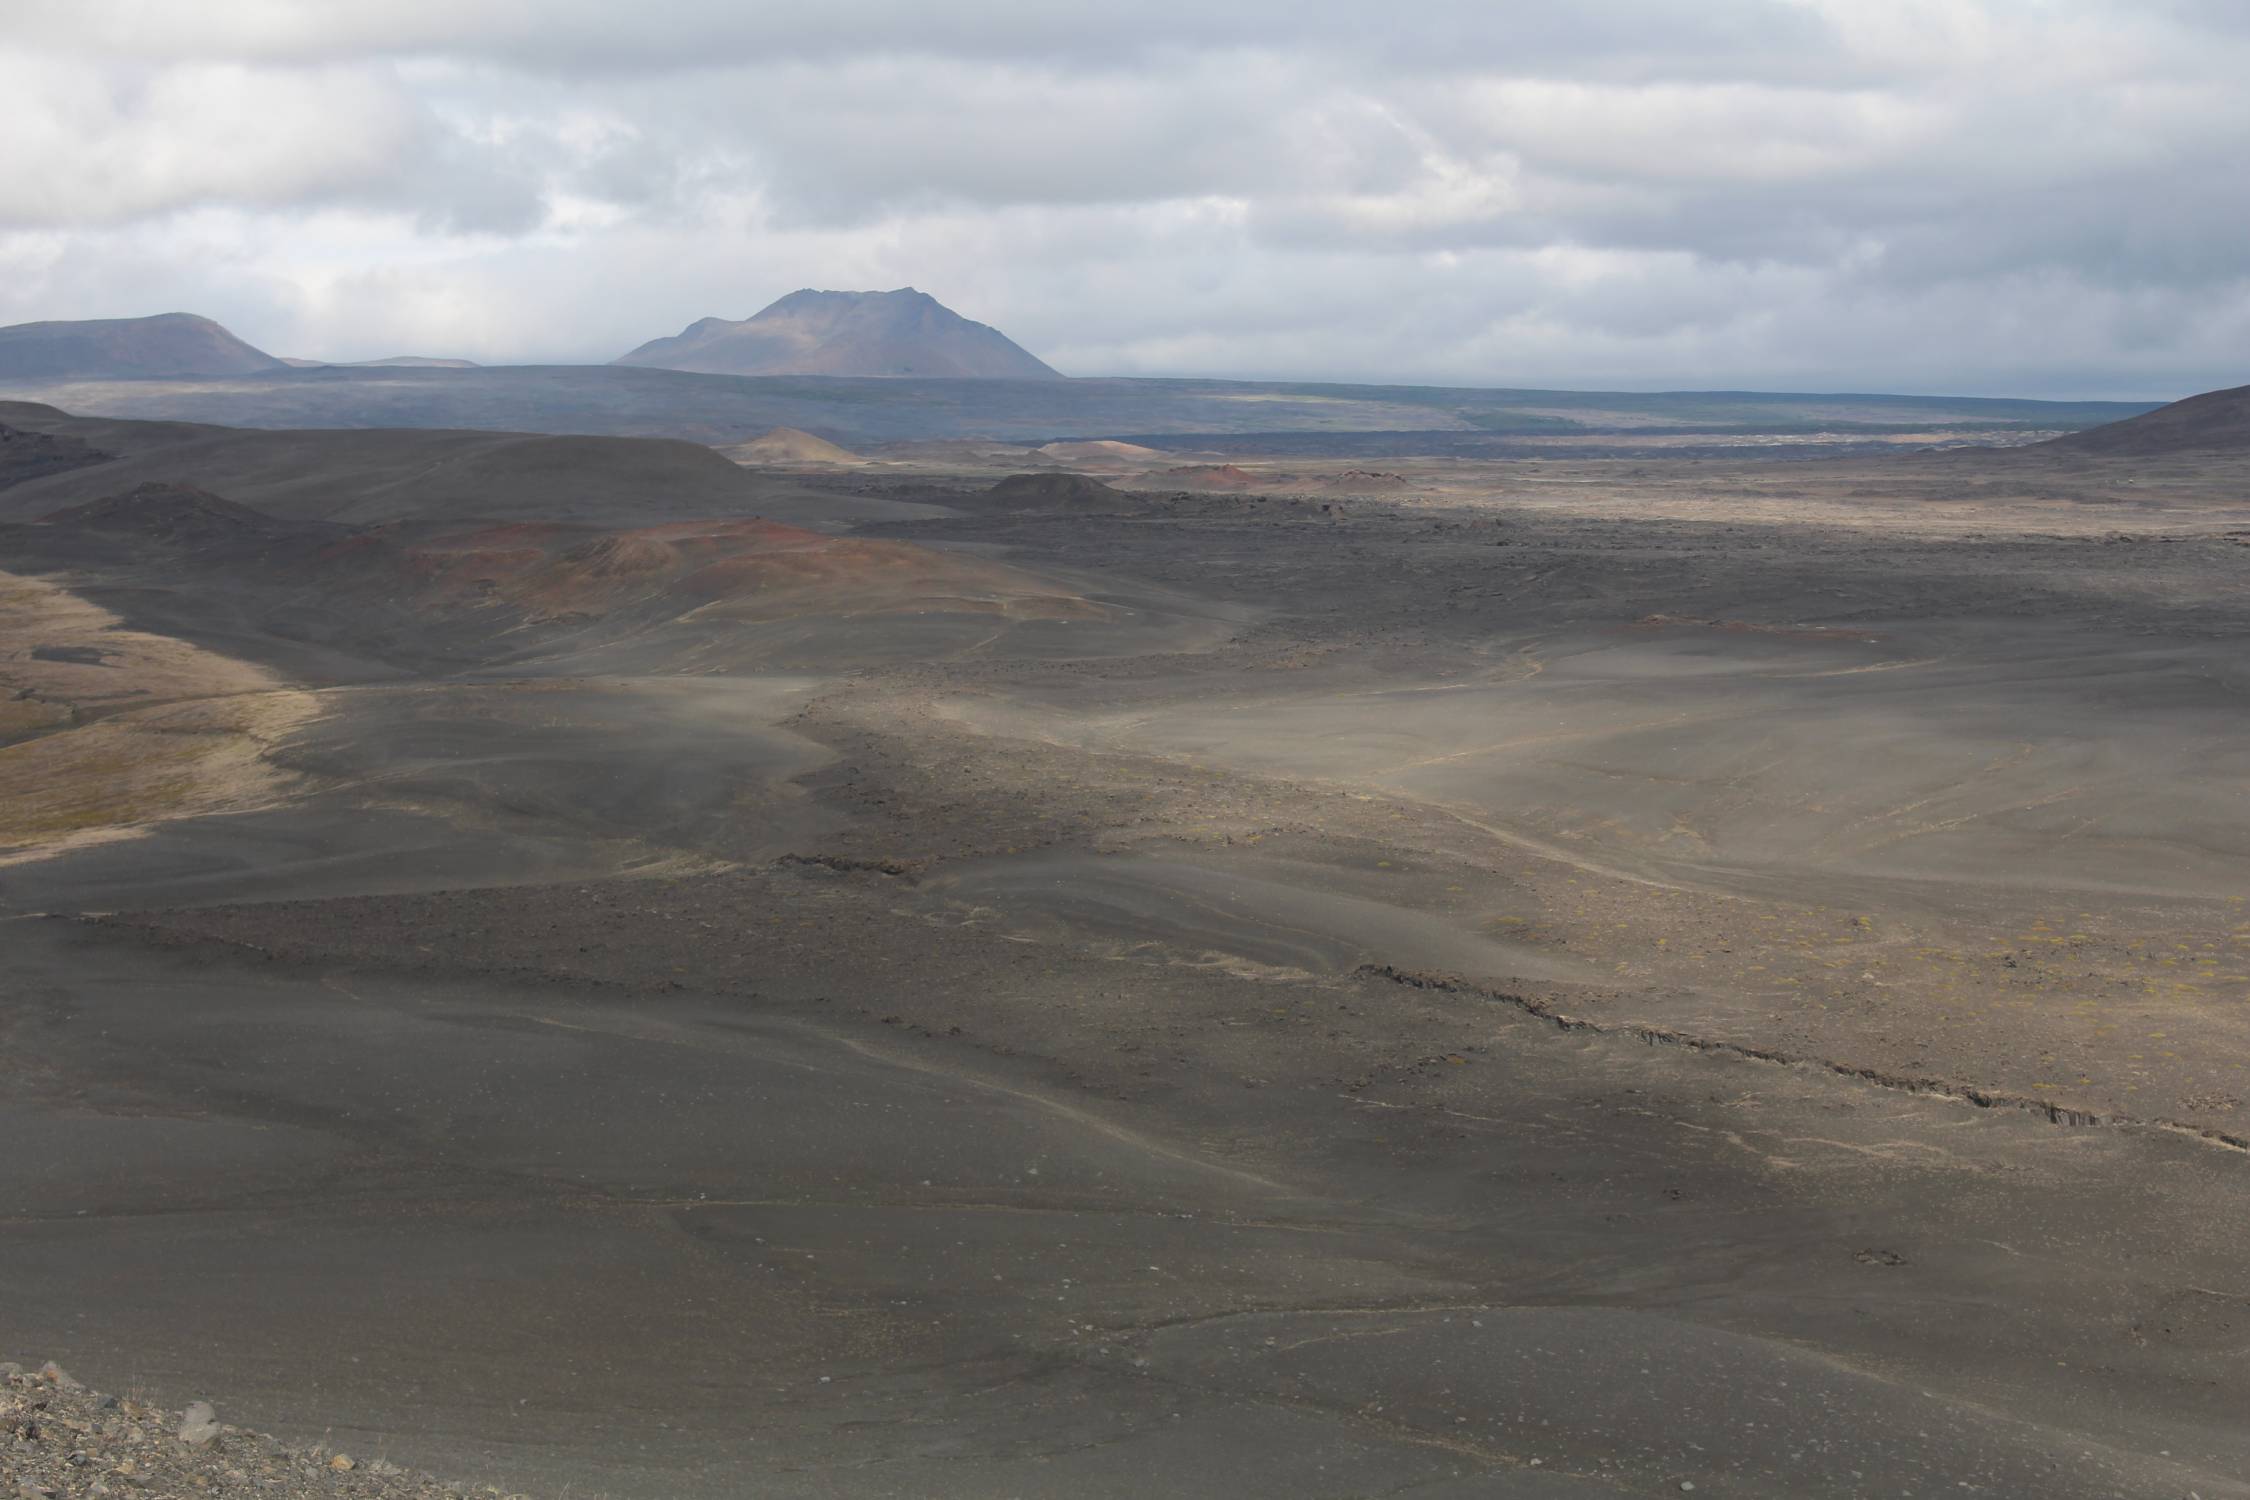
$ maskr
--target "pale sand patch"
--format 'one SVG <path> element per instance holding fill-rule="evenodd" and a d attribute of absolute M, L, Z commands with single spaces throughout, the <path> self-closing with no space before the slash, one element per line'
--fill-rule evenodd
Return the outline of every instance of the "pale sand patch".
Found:
<path fill-rule="evenodd" d="M 67 590 L 40 579 L 0 572 L 0 738 L 28 732 L 76 717 L 131 700 L 153 703 L 276 690 L 286 685 L 265 669 L 180 640 L 126 628 L 117 616 Z"/>
<path fill-rule="evenodd" d="M 8 689 L 5 696 L 0 696 L 0 744 L 67 726 L 73 715 L 68 707 L 31 698 L 13 697 L 14 690 Z"/>
<path fill-rule="evenodd" d="M 268 757 L 275 747 L 321 713 L 319 697 L 308 691 L 284 690 L 161 706 L 119 714 L 79 728 L 0 749 L 0 865 L 49 856 L 68 848 L 133 836 L 151 824 L 200 815 L 251 810 L 285 800 L 301 778 L 274 765 Z"/>
<path fill-rule="evenodd" d="M 176 639 L 125 628 L 116 616 L 62 588 L 38 579 L 0 573 L 0 865 L 47 857 L 66 849 L 137 836 L 154 822 L 265 806 L 286 798 L 298 778 L 271 763 L 268 752 L 322 712 L 317 695 L 292 688 L 260 667 Z"/>

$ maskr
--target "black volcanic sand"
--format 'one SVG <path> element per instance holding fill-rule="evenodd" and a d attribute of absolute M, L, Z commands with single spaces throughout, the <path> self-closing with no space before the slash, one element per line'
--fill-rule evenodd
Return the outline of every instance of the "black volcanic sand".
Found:
<path fill-rule="evenodd" d="M 311 684 L 326 711 L 268 755 L 293 780 L 275 805 L 1 867 L 0 1352 L 294 1437 L 526 1488 L 620 1495 L 1663 1495 L 2250 1496 L 2238 1374 L 2250 1345 L 2246 837 L 2238 807 L 2244 552 L 2218 518 L 2166 544 L 1479 508 L 1122 496 L 1092 513 L 953 487 L 875 532 L 999 557 L 1115 606 L 1102 620 L 1015 624 L 947 613 L 582 634 L 536 648 L 238 590 L 87 546 L 49 565 L 136 628 L 170 630 Z"/>
<path fill-rule="evenodd" d="M 910 981 L 873 952 L 888 896 L 843 877 L 769 876 L 712 906 L 609 887 L 642 926 L 673 932 L 716 916 L 820 923 L 817 949 L 762 935 L 759 989 L 509 982 L 430 959 L 415 973 L 137 944 L 121 933 L 17 921 L 7 1194 L 10 1337 L 154 1388 L 217 1392 L 223 1408 L 433 1470 L 616 1493 L 733 1495 L 754 1478 L 792 1493 L 1346 1495 L 1410 1485 L 1517 1494 L 1843 1494 L 2240 1495 L 2250 1447 L 2235 1421 L 2245 1183 L 2238 1159 L 2192 1142 L 2085 1133 L 1731 1059 L 1558 1034 L 1510 1010 L 1453 1008 L 1375 981 L 1308 987 L 955 939 L 921 946 Z"/>

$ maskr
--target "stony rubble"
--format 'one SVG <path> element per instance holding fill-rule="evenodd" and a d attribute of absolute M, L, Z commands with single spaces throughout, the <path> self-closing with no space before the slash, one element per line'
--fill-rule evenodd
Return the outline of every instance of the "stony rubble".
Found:
<path fill-rule="evenodd" d="M 209 1403 L 197 1401 L 181 1413 L 89 1389 L 52 1362 L 33 1372 L 13 1363 L 0 1363 L 0 1500 L 79 1500 L 83 1497 L 275 1497 L 335 1497 L 339 1500 L 431 1500 L 502 1495 L 496 1487 L 440 1481 L 384 1461 L 317 1447 L 291 1449 L 268 1436 L 223 1423 Z"/>

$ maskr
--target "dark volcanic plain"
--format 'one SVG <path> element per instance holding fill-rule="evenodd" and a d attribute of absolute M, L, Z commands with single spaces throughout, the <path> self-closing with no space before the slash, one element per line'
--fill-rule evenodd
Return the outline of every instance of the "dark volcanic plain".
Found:
<path fill-rule="evenodd" d="M 1221 440 L 1191 461 L 1145 444 L 1076 444 L 1035 477 L 998 483 L 1024 451 L 962 443 L 883 461 L 746 469 L 683 443 L 454 433 L 241 433 L 7 407 L 21 461 L 0 515 L 0 1354 L 366 1457 L 541 1493 L 706 1496 L 2250 1496 L 2242 1385 L 2250 1352 L 2250 751 L 2250 509 L 2241 454 L 1951 451 L 1818 459 L 1345 457 Z"/>

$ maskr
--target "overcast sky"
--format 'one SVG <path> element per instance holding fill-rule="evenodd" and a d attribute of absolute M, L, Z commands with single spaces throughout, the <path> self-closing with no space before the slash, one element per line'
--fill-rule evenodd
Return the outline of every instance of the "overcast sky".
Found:
<path fill-rule="evenodd" d="M 2231 0 L 1341 0 L 964 0 L 0 0 L 0 322 L 198 310 L 275 353 L 341 359 L 419 352 L 505 362 L 603 360 L 706 314 L 741 318 L 795 287 L 921 287 L 1069 372 L 1653 388 L 1736 387 L 2166 397 L 2250 379 L 2250 6 Z"/>

